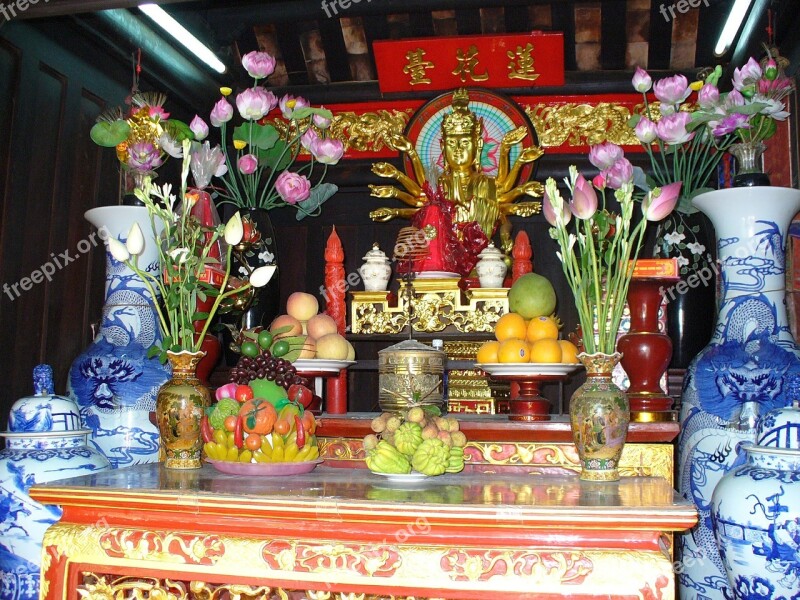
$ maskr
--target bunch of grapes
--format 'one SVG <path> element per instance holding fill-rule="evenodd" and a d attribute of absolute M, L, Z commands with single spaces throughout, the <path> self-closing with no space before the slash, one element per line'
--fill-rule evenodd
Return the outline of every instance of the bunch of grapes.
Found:
<path fill-rule="evenodd" d="M 230 370 L 229 381 L 246 386 L 252 379 L 266 379 L 272 381 L 288 390 L 291 385 L 297 384 L 309 387 L 309 380 L 298 375 L 295 367 L 291 362 L 283 358 L 274 357 L 269 351 L 264 351 L 255 357 L 241 356 L 235 367 Z"/>

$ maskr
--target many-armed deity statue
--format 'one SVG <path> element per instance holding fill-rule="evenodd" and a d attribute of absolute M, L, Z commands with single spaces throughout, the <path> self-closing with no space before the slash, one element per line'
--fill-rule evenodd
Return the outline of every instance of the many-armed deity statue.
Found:
<path fill-rule="evenodd" d="M 444 169 L 440 174 L 434 166 L 424 167 L 411 141 L 402 134 L 393 135 L 388 142 L 391 146 L 407 155 L 413 167 L 413 179 L 390 164 L 384 162 L 373 164 L 372 172 L 380 176 L 395 179 L 404 189 L 388 185 L 370 185 L 371 195 L 380 198 L 396 198 L 413 208 L 396 209 L 384 207 L 371 211 L 370 216 L 374 221 L 387 221 L 396 217 L 411 218 L 430 201 L 423 189 L 426 182 L 435 190 L 440 187 L 447 199 L 455 204 L 455 224 L 476 223 L 488 239 L 492 237 L 498 224 L 506 222 L 506 215 L 530 216 L 540 211 L 541 202 L 513 202 L 524 195 L 537 197 L 543 194 L 543 185 L 537 181 L 519 182 L 522 167 L 537 160 L 543 152 L 537 145 L 523 148 L 512 165 L 510 159 L 511 149 L 523 141 L 529 132 L 527 127 L 521 126 L 505 134 L 500 144 L 497 172 L 495 176 L 485 174 L 481 164 L 483 144 L 483 121 L 468 108 L 469 98 L 467 90 L 462 88 L 453 93 L 452 110 L 444 116 L 441 126 L 441 141 Z M 510 237 L 507 231 L 503 237 L 504 251 L 510 251 Z"/>

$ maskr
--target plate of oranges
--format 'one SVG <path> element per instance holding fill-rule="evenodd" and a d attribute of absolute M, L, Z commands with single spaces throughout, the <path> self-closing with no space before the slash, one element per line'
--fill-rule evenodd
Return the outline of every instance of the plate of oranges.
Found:
<path fill-rule="evenodd" d="M 561 324 L 556 316 L 540 316 L 528 319 L 517 313 L 511 312 L 502 315 L 495 325 L 495 340 L 485 342 L 478 350 L 476 358 L 479 368 L 491 365 L 499 365 L 502 371 L 508 371 L 501 366 L 514 365 L 513 370 L 518 371 L 525 365 L 570 365 L 566 373 L 574 371 L 579 363 L 577 358 L 578 348 L 568 340 L 559 339 Z M 521 369 L 531 371 L 530 367 Z M 548 372 L 553 368 L 546 368 Z"/>

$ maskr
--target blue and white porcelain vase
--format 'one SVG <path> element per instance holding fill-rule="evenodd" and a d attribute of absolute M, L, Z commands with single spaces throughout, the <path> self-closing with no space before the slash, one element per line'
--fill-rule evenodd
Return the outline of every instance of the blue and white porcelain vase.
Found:
<path fill-rule="evenodd" d="M 106 251 L 105 299 L 99 331 L 90 346 L 74 360 L 70 370 L 67 389 L 70 396 L 78 404 L 83 424 L 93 431 L 89 442 L 104 453 L 114 468 L 157 461 L 159 454 L 158 430 L 153 417 L 158 389 L 172 374 L 168 365 L 162 365 L 157 358 L 147 358 L 148 350 L 162 338 L 151 291 L 131 269 L 116 260 Z M 111 236 L 124 242 L 133 223 L 137 221 L 145 239 L 144 249 L 139 258 L 139 267 L 155 275 L 159 274 L 159 256 L 147 209 L 136 206 L 111 206 L 91 209 L 84 216 L 105 236 Z"/>
<path fill-rule="evenodd" d="M 33 485 L 109 469 L 109 462 L 102 453 L 87 445 L 87 436 L 92 431 L 81 428 L 77 405 L 67 398 L 53 394 L 52 371 L 48 365 L 39 365 L 34 370 L 34 385 L 35 395 L 18 400 L 12 407 L 9 419 L 9 432 L 0 434 L 6 441 L 6 448 L 0 451 L 0 600 L 34 600 L 39 598 L 40 564 L 43 537 L 46 529 L 60 519 L 61 511 L 58 507 L 42 505 L 29 497 L 28 490 Z"/>
<path fill-rule="evenodd" d="M 694 204 L 710 218 L 717 233 L 721 278 L 721 303 L 712 340 L 691 362 L 684 379 L 678 443 L 678 491 L 684 498 L 693 502 L 699 513 L 699 523 L 690 531 L 677 537 L 677 547 L 681 569 L 678 579 L 682 600 L 721 600 L 733 598 L 711 526 L 711 501 L 713 492 L 722 477 L 735 464 L 737 445 L 741 442 L 754 442 L 758 418 L 773 409 L 786 407 L 791 402 L 785 386 L 788 378 L 800 373 L 800 352 L 790 333 L 785 304 L 785 256 L 787 227 L 800 208 L 800 191 L 788 188 L 760 187 L 724 189 L 701 194 L 694 199 Z"/>
<path fill-rule="evenodd" d="M 745 442 L 739 447 L 745 456 L 745 463 L 729 471 L 718 484 L 712 496 L 712 516 L 716 538 L 731 590 L 728 597 L 738 600 L 792 600 L 800 598 L 800 411 L 796 403 L 794 408 L 777 409 L 768 413 L 760 420 L 756 444 Z"/>

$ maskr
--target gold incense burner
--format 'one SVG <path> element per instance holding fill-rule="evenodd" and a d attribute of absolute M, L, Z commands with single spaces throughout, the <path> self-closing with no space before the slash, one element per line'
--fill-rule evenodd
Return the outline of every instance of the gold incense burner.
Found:
<path fill-rule="evenodd" d="M 441 392 L 445 353 L 414 340 L 406 340 L 378 352 L 379 391 L 379 405 L 382 410 L 397 412 L 415 406 L 435 405 L 443 409 L 444 401 Z"/>

